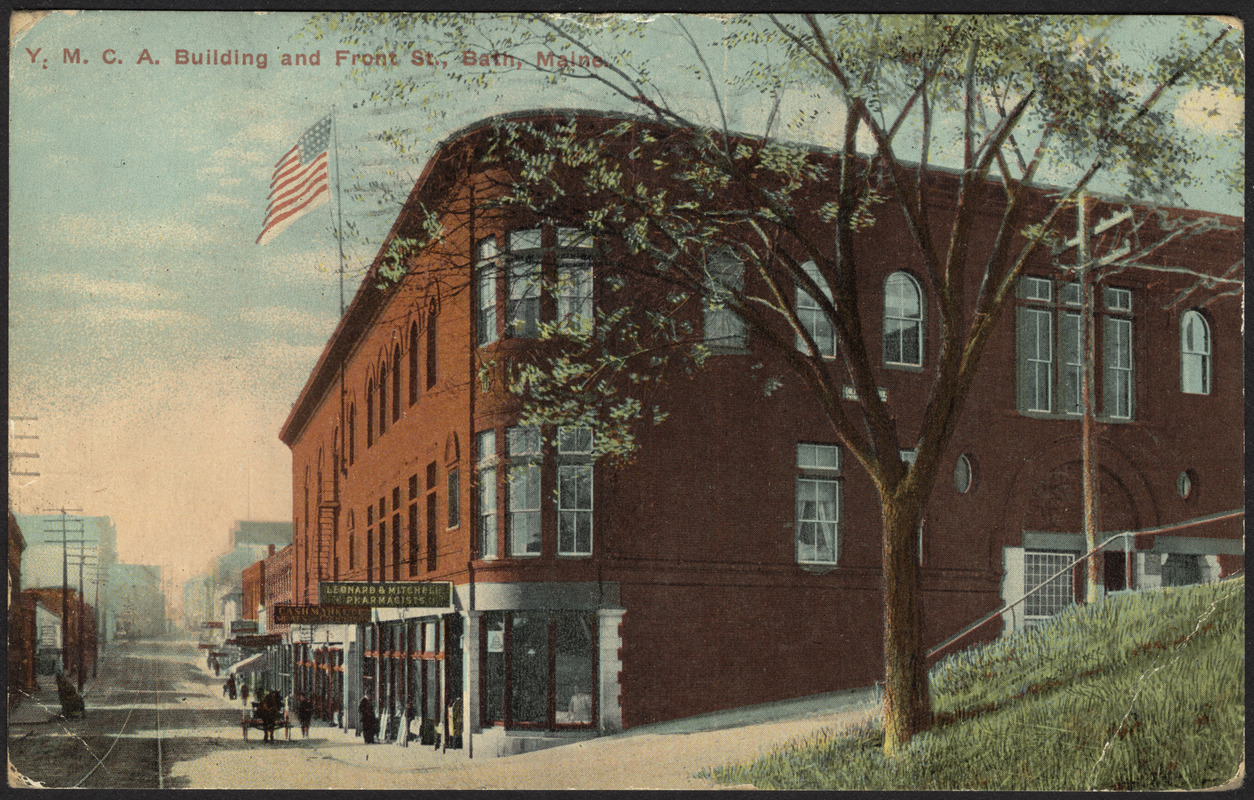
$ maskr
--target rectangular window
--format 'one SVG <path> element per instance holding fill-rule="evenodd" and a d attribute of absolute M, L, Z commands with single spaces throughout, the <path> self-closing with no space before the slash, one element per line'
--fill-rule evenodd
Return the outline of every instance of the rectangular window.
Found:
<path fill-rule="evenodd" d="M 816 299 L 809 294 L 799 285 L 796 291 L 796 310 L 798 318 L 818 349 L 817 356 L 832 357 L 836 356 L 836 344 L 834 331 L 827 316 Z M 802 265 L 806 275 L 820 287 L 827 300 L 831 301 L 833 296 L 828 284 L 813 262 L 807 262 Z M 797 349 L 803 352 L 809 352 L 804 339 L 798 334 L 797 339 Z"/>
<path fill-rule="evenodd" d="M 1084 347 L 1081 338 L 1081 314 L 1066 313 L 1061 316 L 1060 337 L 1060 345 L 1062 361 L 1060 381 L 1060 409 L 1062 413 L 1076 415 L 1083 413 L 1082 396 L 1082 383 L 1084 364 Z"/>
<path fill-rule="evenodd" d="M 1018 341 L 1020 378 L 1019 387 L 1021 407 L 1026 411 L 1044 413 L 1052 412 L 1052 374 L 1053 370 L 1052 321 L 1051 311 L 1045 309 L 1024 307 L 1019 309 Z"/>
<path fill-rule="evenodd" d="M 508 286 L 507 331 L 509 336 L 531 338 L 537 337 L 540 315 L 541 257 L 540 252 L 541 230 L 514 231 L 509 234 L 510 258 L 507 278 Z"/>
<path fill-rule="evenodd" d="M 744 289 L 744 264 L 730 247 L 720 247 L 707 254 L 705 282 L 706 291 L 703 304 L 704 342 L 713 352 L 740 352 L 748 347 L 748 334 L 746 324 L 734 309 L 736 294 Z"/>
<path fill-rule="evenodd" d="M 1049 577 L 1070 565 L 1074 559 L 1074 554 L 1053 552 L 1024 551 L 1024 565 L 1025 617 L 1029 626 L 1052 617 L 1074 601 L 1071 570 L 1067 570 L 1051 581 Z M 1039 591 L 1027 594 L 1040 587 Z"/>
<path fill-rule="evenodd" d="M 558 288 L 557 297 L 557 321 L 572 333 L 582 335 L 591 331 L 593 320 L 593 276 L 591 260 L 584 258 L 559 258 L 557 269 Z"/>
<path fill-rule="evenodd" d="M 822 444 L 799 443 L 797 447 L 797 467 L 804 469 L 833 470 L 838 471 L 840 467 L 840 451 L 838 445 Z"/>
<path fill-rule="evenodd" d="M 459 473 L 458 469 L 449 469 L 447 475 L 447 528 L 458 528 L 460 524 L 460 496 Z"/>
<path fill-rule="evenodd" d="M 478 345 L 484 345 L 496 341 L 498 335 L 497 324 L 497 277 L 499 266 L 496 259 L 498 254 L 495 238 L 490 237 L 480 240 L 477 246 L 476 288 L 476 320 Z"/>
<path fill-rule="evenodd" d="M 796 464 L 800 473 L 796 480 L 795 550 L 798 563 L 833 565 L 837 564 L 840 515 L 840 480 L 834 476 L 840 472 L 840 457 L 838 445 L 828 444 L 798 443 Z"/>
<path fill-rule="evenodd" d="M 481 643 L 483 656 L 484 705 L 482 709 L 482 723 L 489 724 L 505 721 L 505 688 L 506 678 L 505 615 L 500 612 L 489 612 L 484 614 Z"/>
<path fill-rule="evenodd" d="M 541 435 L 538 426 L 516 426 L 507 429 L 507 445 L 510 462 L 508 470 L 508 507 L 509 514 L 510 556 L 536 555 L 541 552 Z"/>
<path fill-rule="evenodd" d="M 1083 287 L 1077 282 L 1059 283 L 1055 303 L 1053 282 L 1042 278 L 1025 277 L 1020 280 L 1018 295 L 1020 302 L 1017 312 L 1017 405 L 1021 412 L 1075 417 L 1084 413 L 1082 387 L 1085 369 L 1090 370 L 1102 388 L 1101 416 L 1111 420 L 1131 419 L 1134 412 L 1134 382 L 1132 352 L 1132 293 L 1129 289 L 1105 287 L 1102 292 L 1103 309 L 1094 315 L 1093 324 L 1101 336 L 1103 352 L 1099 363 L 1087 365 L 1087 348 L 1082 332 Z M 1057 381 L 1057 398 L 1052 386 Z"/>
<path fill-rule="evenodd" d="M 595 684 L 594 659 L 596 617 L 592 615 L 555 612 L 554 666 L 555 724 L 589 725 L 593 723 L 593 697 Z"/>
<path fill-rule="evenodd" d="M 496 445 L 495 430 L 488 430 L 479 433 L 477 439 L 477 454 L 478 510 L 479 518 L 478 523 L 479 557 L 485 559 L 497 558 L 497 540 Z"/>
<path fill-rule="evenodd" d="M 1118 317 L 1106 317 L 1103 338 L 1104 357 L 1103 362 L 1104 378 L 1103 411 L 1106 416 L 1118 419 L 1131 419 L 1133 410 L 1132 320 Z"/>
<path fill-rule="evenodd" d="M 560 555 L 592 555 L 593 506 L 593 467 L 590 462 L 593 449 L 593 431 L 590 427 L 575 426 L 558 428 L 558 455 L 560 462 L 558 469 L 558 551 Z"/>
<path fill-rule="evenodd" d="M 595 691 L 596 681 L 597 626 L 596 615 L 584 612 L 555 610 L 551 611 L 489 612 L 484 614 L 481 630 L 481 670 L 484 692 L 481 719 L 484 724 L 503 723 L 511 727 L 556 729 L 593 726 L 596 720 Z"/>
<path fill-rule="evenodd" d="M 426 567 L 427 571 L 434 571 L 438 566 L 437 515 L 438 492 L 432 491 L 427 494 L 426 504 L 427 540 Z"/>
<path fill-rule="evenodd" d="M 820 564 L 836 564 L 838 552 L 839 496 L 839 482 L 835 480 L 798 477 L 796 489 L 796 541 L 797 559 L 799 563 Z"/>
<path fill-rule="evenodd" d="M 562 555 L 591 555 L 592 541 L 592 465 L 564 465 L 558 467 L 558 552 Z"/>
<path fill-rule="evenodd" d="M 418 522 L 418 507 L 416 502 L 409 505 L 408 514 L 408 560 L 410 577 L 416 576 L 419 572 L 419 545 Z"/>

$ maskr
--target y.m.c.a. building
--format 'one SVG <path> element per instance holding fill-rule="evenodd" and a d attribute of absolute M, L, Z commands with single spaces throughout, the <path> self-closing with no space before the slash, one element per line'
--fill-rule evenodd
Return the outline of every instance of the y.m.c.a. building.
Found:
<path fill-rule="evenodd" d="M 501 147 L 499 120 L 488 120 L 449 139 L 434 154 L 281 430 L 293 456 L 294 599 L 304 605 L 358 602 L 370 606 L 367 624 L 334 617 L 292 630 L 326 667 L 341 725 L 355 727 L 364 704 L 381 716 L 383 734 L 405 729 L 407 708 L 415 733 L 471 736 L 477 753 L 507 752 L 671 718 L 872 684 L 882 676 L 881 508 L 873 482 L 839 442 L 817 400 L 725 305 L 702 298 L 671 305 L 671 322 L 706 345 L 694 376 L 650 384 L 645 402 L 665 410 L 663 423 L 639 427 L 633 456 L 610 463 L 595 459 L 591 428 L 522 425 L 523 400 L 509 390 L 509 366 L 552 344 L 552 325 L 594 325 L 624 307 L 635 314 L 656 292 L 637 253 L 610 237 L 593 235 L 532 204 L 499 202 L 518 173 Z M 1239 519 L 1173 526 L 1242 508 L 1240 302 L 1210 290 L 1173 304 L 1194 275 L 1128 270 L 1110 277 L 1096 290 L 1093 448 L 1101 531 L 1162 531 L 1115 541 L 1097 558 L 1108 590 L 1137 589 L 1218 578 L 1243 566 Z M 1085 549 L 1081 519 L 1079 288 L 1044 251 L 1029 263 L 998 320 L 924 513 L 919 532 L 924 639 L 931 646 L 1044 583 Z M 901 217 L 886 211 L 858 232 L 860 318 L 880 393 L 894 413 L 906 461 L 921 426 L 941 340 L 935 295 Z M 1240 261 L 1240 236 L 1220 229 L 1161 255 L 1205 273 Z M 1038 624 L 1077 598 L 1084 582 L 1063 576 L 1004 614 L 1002 629 Z M 708 256 L 713 294 L 763 278 L 713 246 Z M 800 315 L 811 339 L 804 355 L 843 370 L 839 348 L 819 315 Z M 536 131 L 547 125 L 635 125 L 599 115 L 522 117 Z M 1000 212 L 995 202 L 972 223 L 974 247 L 988 247 Z M 631 159 L 644 166 L 659 135 L 641 123 Z M 956 176 L 937 171 L 932 192 L 939 209 L 952 200 Z M 643 167 L 625 177 L 655 189 L 679 178 Z M 800 311 L 817 306 L 801 288 L 788 286 Z M 394 587 L 412 581 L 428 586 L 412 593 Z M 851 386 L 838 402 L 858 404 Z M 765 392 L 765 374 L 784 376 Z"/>

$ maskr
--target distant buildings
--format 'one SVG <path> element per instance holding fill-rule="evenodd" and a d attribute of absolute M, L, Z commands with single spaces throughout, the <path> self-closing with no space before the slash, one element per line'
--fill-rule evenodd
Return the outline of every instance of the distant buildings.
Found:
<path fill-rule="evenodd" d="M 133 638 L 150 638 L 164 635 L 167 629 L 165 604 L 165 597 L 161 582 L 161 568 L 157 566 L 116 563 L 109 577 L 110 617 L 117 636 Z"/>
<path fill-rule="evenodd" d="M 24 537 L 11 510 L 8 514 L 8 585 L 7 650 L 7 701 L 9 706 L 36 689 L 35 666 L 35 657 L 37 634 L 36 605 L 32 597 L 22 594 L 21 567 L 25 543 Z"/>

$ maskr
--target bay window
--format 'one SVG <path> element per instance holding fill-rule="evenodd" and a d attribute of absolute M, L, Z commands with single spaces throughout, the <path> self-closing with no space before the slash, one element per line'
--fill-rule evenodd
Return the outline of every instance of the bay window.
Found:
<path fill-rule="evenodd" d="M 510 538 L 509 555 L 514 556 L 537 555 L 541 553 L 541 465 L 542 459 L 541 440 L 539 428 L 532 426 L 515 426 L 507 429 L 507 445 L 509 458 L 507 499 L 509 516 Z"/>
<path fill-rule="evenodd" d="M 497 557 L 497 540 L 496 437 L 495 430 L 490 429 L 477 434 L 477 460 L 478 508 L 479 519 L 478 532 L 479 558 L 492 559 Z"/>
<path fill-rule="evenodd" d="M 514 337 L 535 338 L 538 334 L 540 314 L 541 260 L 541 229 L 511 231 L 508 238 L 510 255 L 507 278 L 508 288 L 507 323 L 507 334 Z"/>

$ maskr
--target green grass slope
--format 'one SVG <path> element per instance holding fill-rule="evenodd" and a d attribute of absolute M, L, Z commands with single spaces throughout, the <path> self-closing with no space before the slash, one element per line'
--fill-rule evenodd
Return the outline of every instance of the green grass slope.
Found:
<path fill-rule="evenodd" d="M 1221 784 L 1234 776 L 1244 752 L 1244 578 L 1217 583 L 1111 595 L 1103 604 L 1072 607 L 1048 624 L 949 656 L 932 669 L 931 682 L 936 725 L 891 760 L 882 755 L 882 729 L 876 724 L 837 733 L 825 731 L 753 762 L 716 768 L 706 773 L 722 783 L 781 789 L 982 789 L 986 790 L 1191 789 Z"/>

